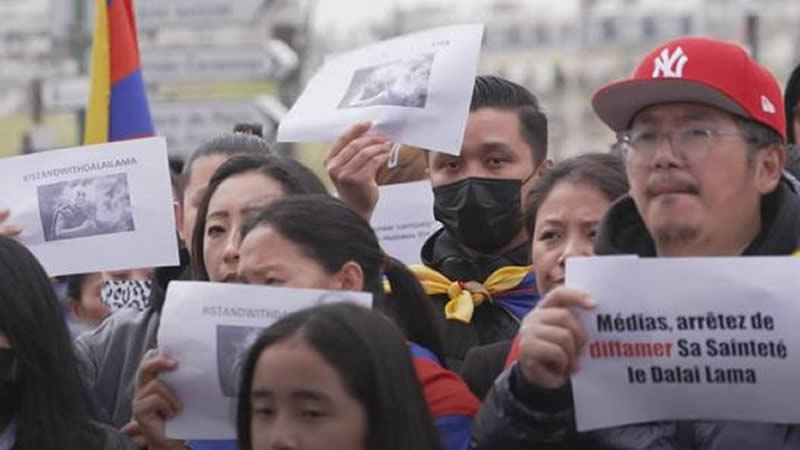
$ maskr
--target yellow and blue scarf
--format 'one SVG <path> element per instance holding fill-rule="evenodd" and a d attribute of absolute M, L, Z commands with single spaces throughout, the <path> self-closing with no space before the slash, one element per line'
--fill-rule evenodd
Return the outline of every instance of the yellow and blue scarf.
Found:
<path fill-rule="evenodd" d="M 445 315 L 447 319 L 459 321 L 466 324 L 470 323 L 475 309 L 487 300 L 498 303 L 504 307 L 521 320 L 536 304 L 540 298 L 536 284 L 534 275 L 530 266 L 509 266 L 501 268 L 494 272 L 482 283 L 474 281 L 452 281 L 439 272 L 424 265 L 413 265 L 408 268 L 414 273 L 428 295 L 439 295 L 446 294 L 450 299 L 445 307 Z"/>

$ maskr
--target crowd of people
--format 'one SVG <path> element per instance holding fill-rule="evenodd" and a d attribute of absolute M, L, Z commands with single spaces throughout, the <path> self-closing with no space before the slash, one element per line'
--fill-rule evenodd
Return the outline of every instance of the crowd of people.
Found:
<path fill-rule="evenodd" d="M 336 188 L 332 195 L 318 177 L 296 160 L 277 155 L 255 127 L 243 125 L 198 147 L 173 180 L 177 239 L 181 244 L 181 266 L 75 275 L 51 280 L 31 252 L 14 239 L 21 231 L 0 204 L 0 450 L 113 449 L 370 449 L 374 450 L 597 449 L 699 450 L 800 448 L 800 425 L 705 420 L 645 423 L 578 433 L 570 379 L 587 337 L 574 311 L 597 306 L 592 294 L 564 287 L 568 257 L 631 254 L 643 257 L 788 256 L 800 249 L 800 154 L 793 148 L 800 126 L 800 67 L 792 76 L 783 95 L 775 78 L 737 45 L 706 38 L 686 37 L 662 44 L 645 56 L 631 77 L 601 88 L 591 100 L 597 114 L 619 137 L 610 152 L 586 154 L 554 163 L 548 153 L 548 118 L 535 95 L 516 83 L 491 75 L 476 77 L 461 152 L 458 156 L 409 148 L 398 171 L 386 173 L 393 143 L 371 130 L 371 123 L 353 124 L 331 148 L 325 167 Z M 181 413 L 183 400 L 163 377 L 182 363 L 160 352 L 157 336 L 169 282 L 177 280 L 366 292 L 373 296 L 372 310 L 345 303 L 318 306 L 290 314 L 267 328 L 248 349 L 238 374 L 237 440 L 169 439 L 165 423 Z M 422 265 L 408 267 L 383 251 L 369 223 L 383 182 L 410 181 L 428 177 L 434 196 L 433 215 L 442 226 L 421 248 Z M 686 59 L 679 69 L 666 66 L 662 56 L 679 48 Z"/>

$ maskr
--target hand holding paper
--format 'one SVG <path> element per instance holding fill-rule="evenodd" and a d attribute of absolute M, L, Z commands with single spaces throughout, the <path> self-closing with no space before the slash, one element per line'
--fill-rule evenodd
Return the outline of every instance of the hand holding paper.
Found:
<path fill-rule="evenodd" d="M 378 170 L 387 163 L 392 146 L 385 137 L 369 133 L 371 125 L 368 121 L 351 127 L 336 141 L 326 161 L 326 170 L 334 183 L 340 198 L 369 221 L 377 203 L 379 196 L 378 185 L 376 179 Z"/>
<path fill-rule="evenodd" d="M 586 341 L 586 332 L 570 308 L 580 308 L 588 310 L 595 306 L 594 301 L 587 292 L 559 287 L 550 292 L 524 320 L 519 331 L 520 345 L 519 364 L 523 374 L 527 380 L 538 387 L 552 389 L 559 388 L 565 385 L 571 373 L 578 369 L 578 355 L 582 350 Z"/>
<path fill-rule="evenodd" d="M 579 358 L 581 368 L 571 378 L 577 425 L 579 431 L 637 423 L 666 420 L 726 420 L 780 423 L 799 423 L 800 415 L 796 400 L 800 362 L 795 344 L 800 341 L 800 306 L 798 302 L 800 259 L 785 257 L 691 258 L 655 258 L 651 259 L 597 257 L 570 259 L 567 263 L 567 286 L 590 291 L 598 303 L 593 311 L 576 310 L 578 318 L 587 334 L 587 342 Z"/>
<path fill-rule="evenodd" d="M 136 391 L 133 401 L 133 413 L 140 434 L 152 448 L 170 448 L 178 445 L 183 446 L 182 441 L 172 441 L 167 439 L 165 433 L 165 422 L 179 413 L 183 407 L 177 395 L 159 378 L 161 373 L 174 371 L 178 366 L 177 361 L 164 356 L 152 355 L 143 360 L 138 372 L 136 382 Z"/>
<path fill-rule="evenodd" d="M 235 409 L 241 373 L 247 352 L 263 330 L 281 318 L 293 312 L 325 303 L 354 302 L 367 307 L 371 306 L 371 295 L 363 292 L 334 292 L 246 285 L 173 281 L 169 286 L 160 323 L 157 340 L 163 354 L 174 359 L 180 365 L 173 371 L 161 372 L 159 378 L 171 388 L 171 393 L 160 387 L 152 387 L 152 393 L 157 393 L 164 399 L 158 401 L 161 411 L 170 417 L 166 425 L 166 436 L 177 439 L 235 439 Z M 145 376 L 141 381 L 146 382 L 152 381 L 152 377 Z"/>
<path fill-rule="evenodd" d="M 356 122 L 371 120 L 374 129 L 396 144 L 409 145 L 456 155 L 460 153 L 470 105 L 483 33 L 483 25 L 456 25 L 411 34 L 328 57 L 280 124 L 277 139 L 282 142 L 331 142 Z"/>
<path fill-rule="evenodd" d="M 18 235 L 22 233 L 22 229 L 15 225 L 7 223 L 6 222 L 10 215 L 10 211 L 6 208 L 0 206 L 0 235 L 9 237 L 13 237 Z"/>

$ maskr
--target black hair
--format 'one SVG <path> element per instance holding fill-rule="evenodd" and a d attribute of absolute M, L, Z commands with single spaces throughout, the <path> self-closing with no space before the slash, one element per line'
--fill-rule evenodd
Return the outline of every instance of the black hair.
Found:
<path fill-rule="evenodd" d="M 0 236 L 0 332 L 6 336 L 16 355 L 21 403 L 15 418 L 17 430 L 15 449 L 26 450 L 94 449 L 102 447 L 102 433 L 90 423 L 94 416 L 88 394 L 80 376 L 70 336 L 61 307 L 47 275 L 35 257 L 23 246 L 14 240 Z"/>
<path fill-rule="evenodd" d="M 529 237 L 533 236 L 538 210 L 552 191 L 560 182 L 564 181 L 591 186 L 603 192 L 612 202 L 628 192 L 629 186 L 623 161 L 618 156 L 604 153 L 588 153 L 562 161 L 544 173 L 532 188 L 525 201 L 525 223 Z"/>
<path fill-rule="evenodd" d="M 800 148 L 793 145 L 786 148 L 786 155 L 785 170 L 796 178 L 800 180 Z"/>
<path fill-rule="evenodd" d="M 242 240 L 254 229 L 261 226 L 268 226 L 302 249 L 303 253 L 320 264 L 328 274 L 337 273 L 348 261 L 358 263 L 364 274 L 364 291 L 372 293 L 375 307 L 383 311 L 397 323 L 410 341 L 426 348 L 435 354 L 444 366 L 445 362 L 442 338 L 431 302 L 414 275 L 399 261 L 385 255 L 373 230 L 367 221 L 339 200 L 328 196 L 304 195 L 285 198 L 277 201 L 249 220 L 242 229 Z M 385 275 L 391 287 L 391 295 L 385 295 L 383 280 Z"/>
<path fill-rule="evenodd" d="M 385 450 L 442 450 L 443 446 L 419 384 L 405 339 L 393 324 L 380 315 L 367 309 L 346 303 L 339 303 L 319 306 L 294 313 L 280 320 L 265 330 L 249 351 L 244 364 L 238 397 L 237 434 L 240 450 L 252 450 L 251 425 L 251 397 L 256 366 L 265 350 L 276 344 L 294 337 L 300 337 L 337 372 L 347 392 L 358 401 L 363 408 L 368 422 L 366 448 Z"/>
<path fill-rule="evenodd" d="M 250 155 L 232 157 L 222 164 L 211 177 L 208 187 L 199 206 L 193 235 L 191 264 L 192 268 L 193 279 L 200 281 L 208 281 L 208 274 L 203 255 L 206 221 L 210 200 L 220 185 L 228 178 L 248 172 L 257 172 L 280 183 L 286 195 L 309 194 L 323 194 L 327 192 L 324 186 L 313 173 L 296 161 L 273 155 L 256 156 Z"/>
<path fill-rule="evenodd" d="M 195 150 L 182 168 L 180 184 L 181 193 L 178 197 L 179 202 L 183 203 L 183 189 L 189 184 L 194 163 L 201 158 L 215 156 L 233 157 L 239 155 L 267 156 L 273 153 L 269 144 L 263 138 L 261 129 L 258 125 L 248 124 L 236 124 L 233 133 L 227 133 L 212 139 Z"/>
<path fill-rule="evenodd" d="M 743 134 L 748 143 L 748 164 L 752 165 L 755 159 L 755 155 L 762 149 L 773 147 L 780 147 L 782 150 L 785 146 L 784 140 L 780 134 L 772 128 L 754 120 L 737 115 L 731 114 L 736 125 Z"/>
<path fill-rule="evenodd" d="M 303 193 L 318 193 L 320 194 L 328 192 L 327 188 L 316 174 L 306 166 L 294 159 L 288 158 L 281 158 L 281 164 L 288 174 L 296 180 L 299 185 L 303 187 Z"/>
<path fill-rule="evenodd" d="M 499 77 L 482 75 L 476 78 L 470 107 L 470 111 L 475 111 L 482 108 L 494 108 L 518 111 L 521 133 L 532 152 L 534 164 L 538 165 L 546 159 L 548 154 L 548 123 L 546 115 L 542 110 L 536 96 L 521 85 Z"/>
<path fill-rule="evenodd" d="M 70 275 L 63 278 L 66 284 L 66 290 L 67 298 L 72 301 L 80 303 L 82 296 L 83 289 L 89 274 L 76 274 L 74 275 Z"/>
<path fill-rule="evenodd" d="M 788 79 L 784 93 L 784 100 L 786 120 L 787 134 L 789 144 L 797 144 L 797 136 L 795 136 L 793 124 L 795 116 L 795 109 L 800 99 L 800 64 L 793 71 Z"/>

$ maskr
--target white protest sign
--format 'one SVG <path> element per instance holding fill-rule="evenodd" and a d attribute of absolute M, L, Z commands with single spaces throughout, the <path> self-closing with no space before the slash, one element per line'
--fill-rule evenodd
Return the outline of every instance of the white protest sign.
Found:
<path fill-rule="evenodd" d="M 483 31 L 483 25 L 458 25 L 430 30 L 386 41 L 357 50 L 329 57 L 310 81 L 279 127 L 277 140 L 285 142 L 332 142 L 349 127 L 366 119 L 373 123 L 375 130 L 398 144 L 404 144 L 456 155 L 460 153 L 477 67 Z"/>
<path fill-rule="evenodd" d="M 23 233 L 17 238 L 31 250 L 51 276 L 111 270 L 178 265 L 179 259 L 172 204 L 173 197 L 164 138 L 150 138 L 44 152 L 0 160 L 0 178 L 4 187 L 0 190 L 0 204 L 10 209 L 12 214 L 8 221 L 23 228 Z"/>
<path fill-rule="evenodd" d="M 582 431 L 642 422 L 669 420 L 724 420 L 793 423 L 800 423 L 800 410 L 797 406 L 800 353 L 796 345 L 800 340 L 800 276 L 800 259 L 784 257 L 740 257 L 736 258 L 580 258 L 568 260 L 566 286 L 590 292 L 597 302 L 597 308 L 591 311 L 576 310 L 589 338 L 579 360 L 580 369 L 572 378 L 577 428 Z"/>
<path fill-rule="evenodd" d="M 428 180 L 379 187 L 380 197 L 372 216 L 371 223 L 378 237 L 381 246 L 387 254 L 398 259 L 407 265 L 421 263 L 420 252 L 424 243 L 441 225 L 434 219 L 433 212 L 434 199 L 431 184 Z"/>
<path fill-rule="evenodd" d="M 247 351 L 263 329 L 292 312 L 326 303 L 351 302 L 370 308 L 372 301 L 371 294 L 359 292 L 325 291 L 246 285 L 194 282 L 172 282 L 169 286 L 161 318 L 157 339 L 161 353 L 178 361 L 179 365 L 177 371 L 161 374 L 162 378 L 174 391 L 181 400 L 183 408 L 179 415 L 167 422 L 166 433 L 171 439 L 235 439 L 236 398 L 241 367 Z"/>

